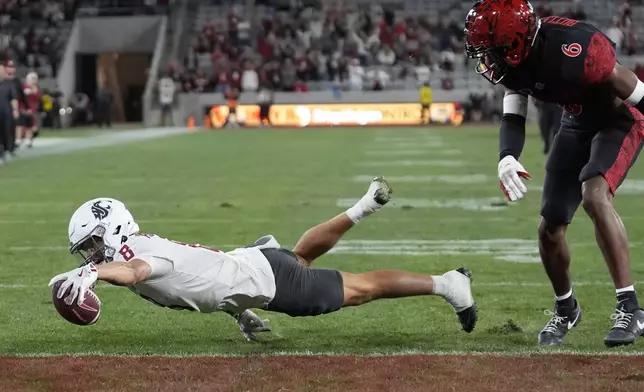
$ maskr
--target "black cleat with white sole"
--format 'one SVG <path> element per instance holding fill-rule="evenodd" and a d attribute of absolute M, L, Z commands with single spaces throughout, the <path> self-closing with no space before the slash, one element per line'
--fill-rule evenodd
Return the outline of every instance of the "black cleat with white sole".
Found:
<path fill-rule="evenodd" d="M 580 323 L 582 314 L 580 306 L 575 299 L 575 304 L 573 308 L 567 307 L 556 307 L 554 312 L 547 310 L 545 313 L 551 316 L 551 319 L 541 331 L 538 336 L 538 344 L 542 346 L 560 346 L 569 330 L 575 327 Z"/>
<path fill-rule="evenodd" d="M 471 306 L 457 313 L 460 322 L 464 331 L 468 333 L 472 332 L 476 325 L 478 319 L 478 315 L 476 303 L 474 301 Z M 470 281 L 473 281 L 472 274 L 470 270 L 466 268 L 462 267 L 457 269 L 458 272 L 466 276 Z"/>
<path fill-rule="evenodd" d="M 607 347 L 614 347 L 633 344 L 636 339 L 644 334 L 644 309 L 634 309 L 631 311 L 623 307 L 619 307 L 611 317 L 611 319 L 615 321 L 614 325 L 605 338 L 604 342 Z"/>

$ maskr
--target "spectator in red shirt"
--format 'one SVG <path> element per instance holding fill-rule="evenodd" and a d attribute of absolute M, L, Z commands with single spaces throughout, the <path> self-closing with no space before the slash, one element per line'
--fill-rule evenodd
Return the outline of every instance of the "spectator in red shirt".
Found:
<path fill-rule="evenodd" d="M 274 50 L 275 36 L 272 31 L 269 31 L 259 37 L 258 40 L 257 47 L 258 51 L 262 57 L 266 60 L 272 58 Z"/>
<path fill-rule="evenodd" d="M 296 92 L 303 93 L 308 92 L 308 87 L 306 83 L 300 79 L 298 79 L 296 83 L 293 86 L 293 91 Z"/>
<path fill-rule="evenodd" d="M 417 29 L 409 24 L 405 32 L 405 45 L 408 56 L 413 57 L 417 57 L 420 49 L 418 38 Z"/>
<path fill-rule="evenodd" d="M 229 86 L 237 90 L 241 90 L 241 80 L 242 74 L 237 64 L 236 64 L 231 67 L 231 68 L 228 75 L 228 82 Z"/>
<path fill-rule="evenodd" d="M 217 81 L 215 89 L 215 91 L 220 92 L 225 92 L 228 88 L 229 84 L 228 75 L 228 71 L 227 67 L 222 66 L 216 71 L 217 75 Z"/>
<path fill-rule="evenodd" d="M 296 66 L 297 70 L 296 74 L 298 79 L 304 80 L 308 80 L 309 78 L 309 65 L 308 58 L 305 54 L 304 56 L 297 59 L 296 62 Z"/>

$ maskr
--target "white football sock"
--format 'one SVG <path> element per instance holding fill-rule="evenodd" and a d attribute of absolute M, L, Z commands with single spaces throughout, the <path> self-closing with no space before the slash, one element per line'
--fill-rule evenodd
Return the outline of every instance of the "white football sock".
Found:
<path fill-rule="evenodd" d="M 562 301 L 567 299 L 571 297 L 573 294 L 573 290 L 571 289 L 570 291 L 565 294 L 561 296 L 556 296 L 556 300 L 558 301 Z"/>
<path fill-rule="evenodd" d="M 360 203 L 356 203 L 355 205 L 345 211 L 346 215 L 355 223 L 353 224 L 357 224 L 363 216 L 364 215 L 364 211 Z"/>
<path fill-rule="evenodd" d="M 635 291 L 634 286 L 635 285 L 631 285 L 623 288 L 617 289 L 616 290 L 616 294 L 618 295 L 627 292 L 631 291 L 633 292 Z"/>
<path fill-rule="evenodd" d="M 443 297 L 449 292 L 448 287 L 449 283 L 445 277 L 441 275 L 442 276 L 431 276 L 432 279 L 434 283 L 433 288 L 433 294 Z"/>
<path fill-rule="evenodd" d="M 358 223 L 362 217 L 370 215 L 382 207 L 382 205 L 378 204 L 374 199 L 374 195 L 375 191 L 371 191 L 371 188 L 356 204 L 345 211 L 347 215 L 354 223 Z"/>

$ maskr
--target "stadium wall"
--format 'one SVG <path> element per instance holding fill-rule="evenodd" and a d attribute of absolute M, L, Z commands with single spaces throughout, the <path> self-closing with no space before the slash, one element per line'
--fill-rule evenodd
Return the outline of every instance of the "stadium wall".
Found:
<path fill-rule="evenodd" d="M 110 17 L 85 17 L 76 19 L 80 24 L 81 31 L 78 52 L 83 53 L 149 53 L 154 50 L 164 17 L 155 15 L 150 16 Z"/>
<path fill-rule="evenodd" d="M 168 19 L 165 15 L 161 21 L 161 25 L 158 31 L 154 52 L 145 87 L 144 95 L 142 100 L 143 104 L 143 116 L 149 115 L 152 104 L 154 86 L 158 78 L 160 64 L 164 49 L 166 46 L 168 23 Z M 145 123 L 149 123 L 146 117 L 142 117 Z"/>
<path fill-rule="evenodd" d="M 113 17 L 80 17 L 75 19 L 56 80 L 61 92 L 68 102 L 76 91 L 76 75 L 80 70 L 76 70 L 76 55 L 80 53 L 87 54 L 122 53 L 134 54 L 145 53 L 152 53 L 158 49 L 159 36 L 164 35 L 168 17 L 155 15 L 151 16 L 145 16 Z M 64 126 L 68 126 L 69 116 L 64 116 L 63 121 L 65 122 Z"/>
<path fill-rule="evenodd" d="M 57 84 L 60 91 L 68 102 L 75 92 L 76 72 L 76 54 L 79 51 L 81 30 L 79 19 L 76 19 L 73 24 L 72 30 L 70 34 L 56 79 Z M 66 128 L 71 120 L 71 116 L 62 116 L 61 120 Z"/>

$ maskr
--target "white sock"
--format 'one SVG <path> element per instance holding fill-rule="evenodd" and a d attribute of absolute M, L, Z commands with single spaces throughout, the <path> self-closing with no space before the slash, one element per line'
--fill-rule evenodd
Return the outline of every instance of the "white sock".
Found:
<path fill-rule="evenodd" d="M 433 294 L 443 297 L 448 293 L 448 283 L 447 279 L 443 276 L 442 275 L 440 276 L 431 276 L 432 279 L 434 284 L 433 285 Z"/>
<path fill-rule="evenodd" d="M 355 223 L 353 224 L 357 224 L 364 215 L 364 210 L 360 202 L 356 203 L 356 204 L 345 211 L 346 215 Z"/>
<path fill-rule="evenodd" d="M 562 301 L 567 299 L 571 297 L 573 293 L 573 292 L 572 288 L 570 291 L 565 294 L 561 296 L 556 296 L 556 300 L 558 301 Z"/>
<path fill-rule="evenodd" d="M 627 292 L 631 291 L 635 292 L 634 285 L 629 285 L 631 286 L 623 287 L 625 288 L 616 289 L 616 294 L 618 295 Z"/>
<path fill-rule="evenodd" d="M 373 195 L 366 194 L 353 206 L 346 210 L 345 212 L 350 219 L 356 224 L 365 216 L 369 216 L 374 212 L 380 207 L 373 199 Z"/>

